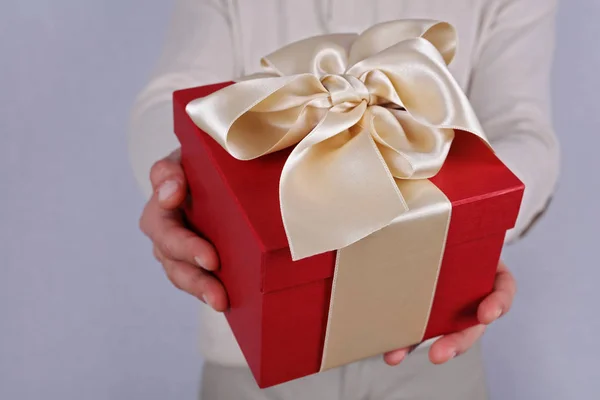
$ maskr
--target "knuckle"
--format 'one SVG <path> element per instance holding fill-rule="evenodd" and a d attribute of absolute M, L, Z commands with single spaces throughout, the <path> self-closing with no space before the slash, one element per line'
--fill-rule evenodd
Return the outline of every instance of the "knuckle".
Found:
<path fill-rule="evenodd" d="M 148 233 L 148 230 L 147 213 L 145 209 L 144 211 L 140 216 L 138 222 L 138 226 L 141 231 L 146 234 Z"/>
<path fill-rule="evenodd" d="M 163 172 L 164 171 L 169 169 L 171 162 L 166 159 L 162 159 L 160 160 L 155 162 L 152 167 L 151 169 L 151 173 L 155 173 L 154 174 Z"/>
<path fill-rule="evenodd" d="M 513 296 L 517 293 L 519 288 L 516 280 L 513 276 L 512 279 L 512 294 Z"/>
<path fill-rule="evenodd" d="M 193 263 L 193 257 L 199 252 L 205 253 L 203 247 L 198 248 L 198 242 L 199 238 L 192 232 L 186 229 L 178 229 L 181 227 L 178 227 L 167 234 L 163 242 L 163 250 L 172 257 L 179 260 L 191 262 Z"/>
<path fill-rule="evenodd" d="M 156 220 L 152 214 L 153 212 L 150 207 L 148 202 L 145 207 L 143 211 L 138 220 L 138 226 L 142 233 L 151 239 L 154 239 L 153 234 L 155 230 Z"/>
<path fill-rule="evenodd" d="M 185 235 L 182 238 L 181 243 L 185 248 L 187 252 L 191 255 L 194 251 L 203 253 L 203 255 L 207 253 L 205 246 L 202 245 L 202 240 L 191 231 L 186 231 Z"/>
<path fill-rule="evenodd" d="M 164 271 L 165 271 L 167 277 L 173 286 L 180 290 L 183 290 L 183 286 L 181 281 L 178 277 L 176 269 L 178 268 L 174 265 L 172 265 L 172 261 L 168 260 L 164 260 L 162 263 Z"/>
<path fill-rule="evenodd" d="M 150 171 L 150 178 L 154 185 L 158 184 L 158 181 L 162 179 L 171 172 L 173 165 L 172 161 L 167 159 L 163 159 L 154 163 Z"/>
<path fill-rule="evenodd" d="M 156 260 L 162 263 L 163 257 L 163 256 L 157 246 L 153 246 L 153 255 Z"/>
<path fill-rule="evenodd" d="M 463 331 L 458 331 L 455 337 L 455 343 L 457 346 L 457 347 L 464 344 L 468 339 L 468 335 L 467 332 Z"/>
<path fill-rule="evenodd" d="M 172 236 L 168 235 L 161 242 L 162 251 L 166 254 L 170 256 L 175 256 L 177 253 L 177 245 L 176 240 L 173 239 Z"/>
<path fill-rule="evenodd" d="M 204 275 L 200 273 L 190 275 L 189 282 L 192 287 L 198 288 L 200 291 L 204 292 L 206 288 L 206 281 Z"/>
<path fill-rule="evenodd" d="M 170 281 L 174 287 L 180 290 L 184 291 L 184 287 L 179 280 L 173 278 L 172 275 L 174 274 L 167 272 L 167 276 L 168 276 Z"/>
<path fill-rule="evenodd" d="M 170 153 L 168 157 L 167 155 L 167 158 L 173 161 L 179 162 L 181 159 L 181 148 L 177 148 L 177 149 Z"/>
<path fill-rule="evenodd" d="M 500 297 L 500 301 L 501 305 L 505 308 L 509 307 L 513 301 L 514 297 L 514 293 L 512 292 L 507 292 L 502 296 Z"/>
<path fill-rule="evenodd" d="M 191 275 L 189 278 L 189 288 L 190 294 L 200 297 L 208 290 L 205 276 L 201 273 Z"/>

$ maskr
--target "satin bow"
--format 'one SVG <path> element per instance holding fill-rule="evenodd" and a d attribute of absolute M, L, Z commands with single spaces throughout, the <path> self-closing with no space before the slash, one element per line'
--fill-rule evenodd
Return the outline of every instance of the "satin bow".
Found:
<path fill-rule="evenodd" d="M 360 34 L 340 34 L 315 37 L 294 43 L 271 54 L 261 61 L 264 73 L 247 77 L 231 86 L 189 103 L 187 112 L 197 126 L 214 138 L 236 159 L 249 160 L 295 145 L 284 167 L 280 180 L 280 198 L 281 212 L 293 259 L 299 259 L 324 252 L 344 248 L 385 227 L 409 208 L 395 179 L 428 179 L 439 171 L 448 153 L 456 129 L 470 132 L 485 140 L 481 127 L 465 95 L 447 67 L 455 55 L 457 36 L 453 27 L 446 23 L 424 20 L 407 20 L 380 24 Z"/>

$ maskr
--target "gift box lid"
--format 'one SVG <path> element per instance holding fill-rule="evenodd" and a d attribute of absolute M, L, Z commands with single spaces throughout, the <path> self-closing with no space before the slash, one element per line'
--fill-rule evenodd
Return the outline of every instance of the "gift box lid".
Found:
<path fill-rule="evenodd" d="M 251 228 L 265 258 L 274 258 L 282 262 L 264 262 L 262 291 L 269 292 L 332 277 L 334 270 L 335 253 L 331 252 L 295 262 L 290 266 L 290 258 L 287 240 L 279 210 L 279 179 L 284 164 L 291 150 L 287 149 L 250 161 L 240 161 L 232 157 L 215 141 L 193 124 L 190 118 L 182 115 L 187 104 L 194 99 L 205 96 L 233 83 L 229 82 L 178 91 L 174 93 L 174 102 L 176 121 L 175 131 L 183 145 L 186 135 L 194 135 L 198 145 L 202 145 L 213 166 L 217 168 L 219 174 Z M 443 168 L 431 181 L 443 191 L 452 204 L 453 221 L 458 221 L 449 235 L 446 246 L 451 246 L 508 230 L 514 226 L 518 213 L 524 188 L 522 183 L 495 155 L 484 143 L 473 135 L 463 132 L 456 132 L 456 137 Z M 176 126 L 182 123 L 186 126 Z"/>

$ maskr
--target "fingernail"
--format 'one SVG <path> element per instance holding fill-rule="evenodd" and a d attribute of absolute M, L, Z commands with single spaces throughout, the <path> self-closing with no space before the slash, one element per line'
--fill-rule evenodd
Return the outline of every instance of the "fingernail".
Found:
<path fill-rule="evenodd" d="M 450 358 L 451 359 L 453 359 L 457 357 L 457 353 L 456 351 L 452 351 Z"/>
<path fill-rule="evenodd" d="M 161 185 L 158 192 L 158 197 L 159 201 L 165 201 L 169 199 L 170 197 L 174 195 L 177 190 L 179 185 L 177 181 L 172 180 L 168 180 Z"/>
<path fill-rule="evenodd" d="M 406 358 L 407 354 L 406 352 L 396 352 L 398 353 L 393 353 L 392 357 L 391 355 L 389 362 L 390 361 L 392 365 L 397 365 L 401 363 Z"/>
<path fill-rule="evenodd" d="M 195 261 L 198 265 L 200 267 L 208 270 L 205 266 L 205 264 L 203 260 L 202 260 L 200 256 L 195 256 L 194 259 Z"/>
<path fill-rule="evenodd" d="M 203 294 L 202 297 L 205 303 L 211 307 L 212 308 L 214 308 L 212 304 L 211 298 L 207 294 Z"/>
<path fill-rule="evenodd" d="M 502 314 L 502 309 L 497 309 L 497 310 L 495 314 L 495 319 L 498 319 Z"/>

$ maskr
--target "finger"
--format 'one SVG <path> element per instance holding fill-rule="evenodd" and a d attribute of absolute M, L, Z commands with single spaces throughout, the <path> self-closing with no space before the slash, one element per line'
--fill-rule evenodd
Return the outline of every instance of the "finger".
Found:
<path fill-rule="evenodd" d="M 180 222 L 167 221 L 164 225 L 164 229 L 156 233 L 155 238 L 155 243 L 166 257 L 174 260 L 186 262 L 200 267 L 210 271 L 214 271 L 218 269 L 218 257 L 216 251 L 212 245 L 208 242 L 182 226 Z"/>
<path fill-rule="evenodd" d="M 412 347 L 408 347 L 396 350 L 391 351 L 384 354 L 384 360 L 388 365 L 393 366 L 399 365 L 403 361 L 404 361 L 409 354 L 417 347 L 412 345 Z"/>
<path fill-rule="evenodd" d="M 221 312 L 226 310 L 228 306 L 228 302 L 225 290 L 221 282 L 212 275 L 196 267 L 185 262 L 172 260 L 167 258 L 163 263 L 164 268 L 169 279 L 175 287 L 194 296 L 204 302 L 217 311 Z"/>
<path fill-rule="evenodd" d="M 436 341 L 431 347 L 429 354 L 431 362 L 435 364 L 442 364 L 465 352 L 474 345 L 477 340 L 484 334 L 486 327 L 485 325 L 476 325 L 459 332 L 446 335 Z"/>
<path fill-rule="evenodd" d="M 210 271 L 216 271 L 220 265 L 216 251 L 212 245 L 185 227 L 180 216 L 177 212 L 162 209 L 157 203 L 156 196 L 154 196 L 147 205 L 140 222 L 140 226 L 143 232 L 150 237 L 154 244 L 160 251 L 164 257 L 196 265 Z"/>
<path fill-rule="evenodd" d="M 176 175 L 181 167 L 180 151 L 176 150 L 168 155 L 168 156 L 161 159 L 154 163 L 150 171 L 150 179 L 154 189 L 156 189 L 158 185 L 166 180 L 169 176 Z"/>
<path fill-rule="evenodd" d="M 157 261 L 161 262 L 162 263 L 164 259 L 165 258 L 163 254 L 157 246 L 153 246 L 153 255 Z"/>
<path fill-rule="evenodd" d="M 509 311 L 512 305 L 516 291 L 516 282 L 513 276 L 503 263 L 500 263 L 498 270 L 494 290 L 494 292 L 485 298 L 480 305 L 478 309 L 478 319 L 483 324 L 490 324 Z"/>
<path fill-rule="evenodd" d="M 150 180 L 158 198 L 159 205 L 166 209 L 173 209 L 179 207 L 185 199 L 187 194 L 187 187 L 185 175 L 183 169 L 179 160 L 172 155 L 155 163 L 151 169 L 150 176 Z"/>

